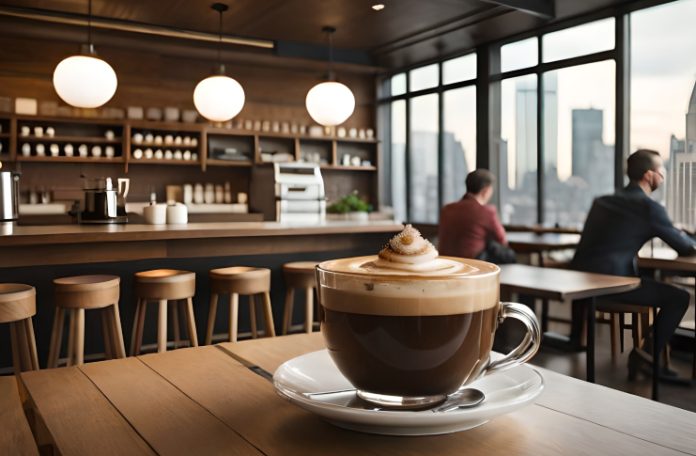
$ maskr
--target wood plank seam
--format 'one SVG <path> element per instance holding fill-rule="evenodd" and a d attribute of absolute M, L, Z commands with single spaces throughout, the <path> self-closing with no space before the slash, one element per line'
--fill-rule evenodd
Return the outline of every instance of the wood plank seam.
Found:
<path fill-rule="evenodd" d="M 184 391 L 177 387 L 177 385 L 171 382 L 157 371 L 151 367 L 141 359 L 141 356 L 137 356 L 136 359 L 151 371 L 163 379 L 179 392 L 196 404 L 202 409 L 240 437 L 244 441 L 254 448 L 262 454 L 268 456 L 268 454 L 262 450 L 245 436 L 235 429 L 230 426 L 211 411 L 203 405 L 198 402 Z"/>
<path fill-rule="evenodd" d="M 145 436 L 141 434 L 138 430 L 127 418 L 121 411 L 98 386 L 82 369 L 82 366 L 78 366 L 79 371 L 89 382 L 93 384 L 96 389 L 100 392 L 105 399 L 133 430 L 141 439 L 152 451 L 154 454 L 158 454 L 154 447 L 149 443 Z"/>
<path fill-rule="evenodd" d="M 580 419 L 589 422 L 606 429 L 646 442 L 646 443 L 662 447 L 663 448 L 681 453 L 687 455 L 696 456 L 696 452 L 690 453 L 685 452 L 676 448 L 670 447 L 660 443 L 644 439 L 642 436 L 636 435 L 617 429 L 608 426 L 583 417 L 577 416 L 569 413 L 543 404 L 535 403 L 533 404 L 544 408 L 576 419 Z"/>

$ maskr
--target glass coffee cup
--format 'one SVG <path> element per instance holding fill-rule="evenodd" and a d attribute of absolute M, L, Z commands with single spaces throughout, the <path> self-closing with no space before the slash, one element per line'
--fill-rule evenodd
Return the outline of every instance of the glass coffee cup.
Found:
<path fill-rule="evenodd" d="M 424 272 L 386 269 L 375 266 L 376 255 L 327 261 L 317 265 L 317 275 L 321 328 L 329 353 L 339 370 L 355 387 L 360 398 L 385 407 L 411 409 L 426 408 L 443 401 L 450 394 L 486 374 L 516 366 L 530 359 L 539 348 L 541 337 L 539 325 L 533 312 L 525 305 L 513 303 L 501 303 L 499 299 L 499 267 L 493 264 L 477 260 L 447 257 L 437 258 L 448 268 Z M 495 362 L 490 359 L 495 332 L 499 324 L 508 317 L 518 320 L 526 327 L 527 333 L 520 345 Z"/>

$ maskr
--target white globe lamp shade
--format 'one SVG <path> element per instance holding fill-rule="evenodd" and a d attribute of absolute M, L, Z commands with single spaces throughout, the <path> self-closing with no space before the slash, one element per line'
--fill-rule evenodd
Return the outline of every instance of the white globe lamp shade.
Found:
<path fill-rule="evenodd" d="M 306 100 L 306 107 L 312 119 L 322 126 L 336 126 L 346 121 L 354 111 L 355 105 L 355 99 L 351 90 L 345 85 L 341 83 L 332 81 L 317 84 L 307 93 Z"/>
<path fill-rule="evenodd" d="M 96 108 L 103 105 L 113 97 L 118 84 L 116 74 L 111 66 L 105 61 L 97 57 L 88 55 L 73 55 L 62 60 L 56 67 L 53 74 L 53 85 L 60 98 L 69 105 L 81 108 Z"/>
<path fill-rule="evenodd" d="M 202 116 L 209 120 L 217 122 L 223 122 L 231 119 L 237 115 L 243 108 L 245 101 L 245 94 L 241 85 L 235 79 L 222 75 L 216 75 L 204 79 L 197 84 L 193 95 L 195 107 Z"/>

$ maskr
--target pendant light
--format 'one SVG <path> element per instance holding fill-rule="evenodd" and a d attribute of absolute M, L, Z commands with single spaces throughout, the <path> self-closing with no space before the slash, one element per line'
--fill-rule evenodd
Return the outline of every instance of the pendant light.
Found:
<path fill-rule="evenodd" d="M 307 94 L 306 99 L 306 108 L 313 120 L 324 126 L 336 126 L 346 121 L 354 111 L 355 105 L 355 99 L 351 90 L 345 85 L 336 81 L 332 66 L 333 62 L 333 48 L 332 37 L 336 30 L 334 27 L 325 27 L 321 30 L 328 35 L 329 49 L 329 62 L 328 81 L 320 83 L 311 88 Z"/>
<path fill-rule="evenodd" d="M 245 94 L 243 88 L 236 80 L 225 75 L 225 68 L 221 60 L 222 36 L 222 15 L 228 8 L 227 4 L 215 3 L 210 7 L 219 13 L 219 35 L 218 58 L 218 73 L 204 79 L 197 84 L 193 94 L 194 104 L 199 113 L 208 120 L 219 122 L 228 121 L 237 115 L 243 108 L 245 101 Z"/>
<path fill-rule="evenodd" d="M 81 54 L 68 57 L 61 61 L 56 67 L 53 74 L 53 85 L 60 98 L 69 105 L 81 108 L 96 108 L 108 102 L 113 96 L 117 87 L 117 77 L 112 67 L 105 61 L 97 57 L 92 41 L 91 31 L 92 1 L 88 0 L 88 10 L 87 43 L 82 46 Z"/>

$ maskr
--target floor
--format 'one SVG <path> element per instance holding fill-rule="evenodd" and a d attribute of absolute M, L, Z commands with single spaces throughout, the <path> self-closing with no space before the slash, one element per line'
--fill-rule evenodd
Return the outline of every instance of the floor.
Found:
<path fill-rule="evenodd" d="M 608 325 L 598 324 L 596 342 L 596 383 L 647 398 L 651 397 L 652 382 L 650 377 L 640 373 L 635 381 L 628 381 L 628 355 L 632 346 L 630 331 L 625 331 L 625 350 L 614 365 L 611 360 L 609 330 Z M 585 380 L 585 352 L 575 353 L 570 353 L 553 348 L 543 346 L 531 363 L 581 379 Z M 696 413 L 696 382 L 692 382 L 691 386 L 681 386 L 660 382 L 660 402 L 691 411 Z M 682 352 L 674 350 L 671 356 L 671 368 L 677 371 L 682 378 L 691 378 L 693 352 L 689 351 Z M 694 322 L 694 313 L 693 282 L 691 282 L 690 291 L 692 295 L 691 305 L 683 321 Z M 551 323 L 550 329 L 560 333 L 566 333 L 570 330 L 567 325 Z M 563 316 L 565 309 L 552 305 L 550 315 Z"/>

